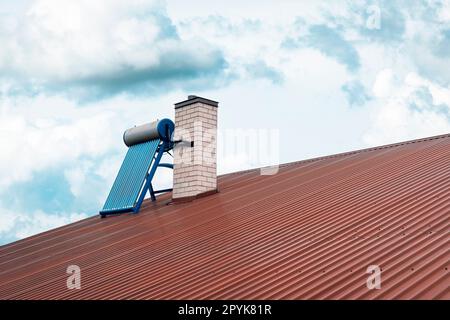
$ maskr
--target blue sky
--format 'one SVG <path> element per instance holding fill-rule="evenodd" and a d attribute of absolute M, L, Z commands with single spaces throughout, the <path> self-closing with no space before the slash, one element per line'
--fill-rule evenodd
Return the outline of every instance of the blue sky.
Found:
<path fill-rule="evenodd" d="M 219 130 L 236 129 L 274 129 L 279 131 L 279 162 L 287 162 L 360 148 L 450 132 L 450 1 L 444 1 L 277 1 L 191 1 L 99 0 L 93 1 L 21 0 L 0 3 L 0 210 L 0 244 L 4 244 L 30 235 L 96 214 L 104 201 L 126 150 L 121 139 L 126 128 L 164 117 L 173 118 L 173 104 L 194 94 L 220 101 Z M 221 173 L 259 166 L 243 153 L 219 155 L 218 168 Z M 170 173 L 164 172 L 158 176 L 160 185 L 170 185 Z"/>

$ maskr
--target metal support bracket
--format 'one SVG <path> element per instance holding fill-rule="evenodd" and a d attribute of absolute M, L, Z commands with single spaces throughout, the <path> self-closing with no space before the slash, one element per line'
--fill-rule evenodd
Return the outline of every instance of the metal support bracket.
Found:
<path fill-rule="evenodd" d="M 194 141 L 189 141 L 177 140 L 172 142 L 177 146 L 191 147 L 192 149 L 194 146 Z"/>

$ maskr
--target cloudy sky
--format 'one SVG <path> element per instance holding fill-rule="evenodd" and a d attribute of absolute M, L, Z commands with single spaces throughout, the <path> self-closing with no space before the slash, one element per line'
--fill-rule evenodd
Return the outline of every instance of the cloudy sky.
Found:
<path fill-rule="evenodd" d="M 450 132 L 450 1 L 327 1 L 251 0 L 245 1 L 169 0 L 165 1 L 129 0 L 20 0 L 0 2 L 0 245 L 95 214 L 102 206 L 126 150 L 121 135 L 126 128 L 164 117 L 173 118 L 173 104 L 185 99 L 188 94 L 195 94 L 219 101 L 219 130 L 244 129 L 279 130 L 279 162 L 287 162 L 377 145 Z M 234 171 L 260 165 L 242 152 L 219 154 L 219 173 Z M 161 173 L 159 185 L 170 183 L 170 174 Z"/>

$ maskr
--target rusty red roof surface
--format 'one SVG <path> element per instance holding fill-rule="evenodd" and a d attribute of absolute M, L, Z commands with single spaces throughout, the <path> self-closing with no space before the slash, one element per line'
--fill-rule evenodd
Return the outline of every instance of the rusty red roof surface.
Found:
<path fill-rule="evenodd" d="M 450 134 L 281 165 L 278 175 L 262 176 L 257 169 L 219 176 L 219 193 L 184 204 L 170 204 L 170 195 L 160 196 L 156 204 L 147 201 L 138 216 L 129 214 L 101 219 L 96 216 L 0 247 L 0 299 L 277 299 L 449 299 L 450 151 Z M 66 268 L 73 263 L 81 268 L 81 290 L 68 290 Z M 366 285 L 368 265 L 378 265 L 381 269 L 381 289 L 369 290 Z"/>

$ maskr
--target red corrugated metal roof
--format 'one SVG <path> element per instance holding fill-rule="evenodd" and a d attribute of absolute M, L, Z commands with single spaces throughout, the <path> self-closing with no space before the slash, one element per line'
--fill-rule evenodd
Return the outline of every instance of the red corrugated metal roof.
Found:
<path fill-rule="evenodd" d="M 0 299 L 116 299 L 120 298 L 153 299 L 190 298 L 249 299 L 450 299 L 449 287 L 450 134 L 283 165 L 277 175 L 262 177 L 257 169 L 218 177 L 220 193 L 184 204 L 168 205 L 170 195 L 161 196 L 156 204 L 146 202 L 139 215 L 124 215 L 102 219 L 97 216 L 0 247 Z M 82 290 L 66 289 L 66 267 L 72 264 L 80 265 Z M 367 267 L 374 264 L 382 269 L 380 290 L 370 290 L 366 287 Z"/>

